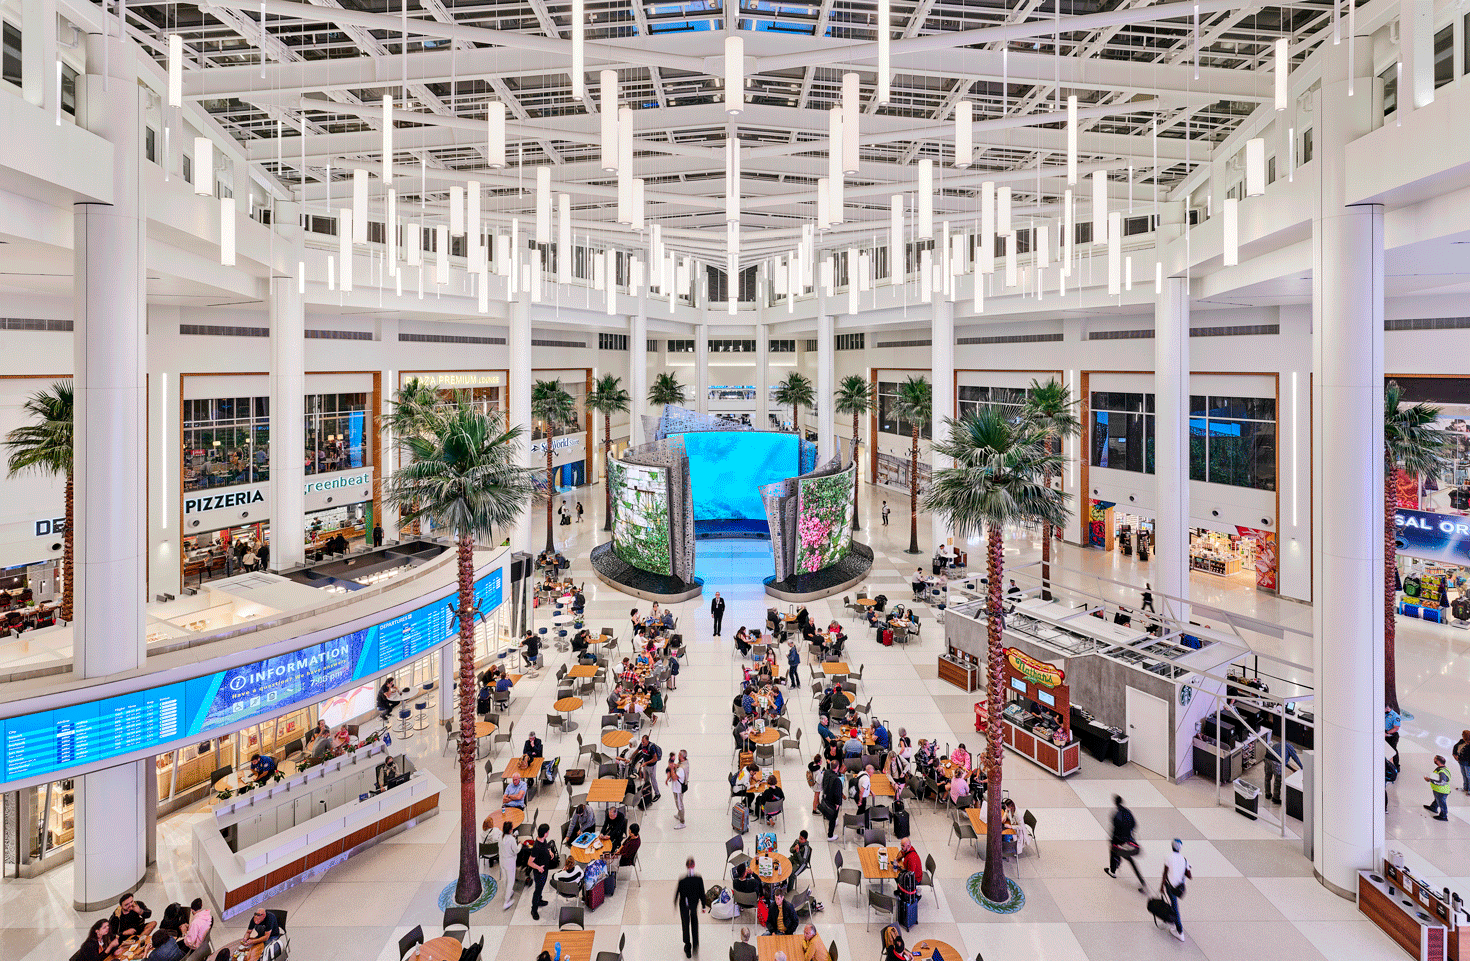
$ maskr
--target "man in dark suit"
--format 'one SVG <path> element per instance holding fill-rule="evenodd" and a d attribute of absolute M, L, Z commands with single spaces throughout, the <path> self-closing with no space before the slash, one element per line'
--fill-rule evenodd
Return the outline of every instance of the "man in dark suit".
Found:
<path fill-rule="evenodd" d="M 686 860 L 686 875 L 677 882 L 675 900 L 680 914 L 683 936 L 685 958 L 693 957 L 691 953 L 698 950 L 698 914 L 695 909 L 697 904 L 702 912 L 709 909 L 709 904 L 702 877 L 695 872 L 695 860 L 691 857 Z"/>
<path fill-rule="evenodd" d="M 537 737 L 535 732 L 531 732 L 523 746 L 522 758 L 535 759 L 544 758 L 544 750 L 542 742 Z"/>
<path fill-rule="evenodd" d="M 713 621 L 713 636 L 720 636 L 722 627 L 722 621 L 726 606 L 725 600 L 721 597 L 719 592 L 716 592 L 712 600 L 711 607 L 711 613 Z"/>

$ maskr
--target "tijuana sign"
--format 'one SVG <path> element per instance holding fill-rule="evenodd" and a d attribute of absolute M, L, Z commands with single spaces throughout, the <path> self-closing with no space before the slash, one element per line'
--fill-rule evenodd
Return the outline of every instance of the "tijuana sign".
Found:
<path fill-rule="evenodd" d="M 1006 648 L 1005 655 L 1008 663 L 1017 674 L 1032 683 L 1050 688 L 1063 684 L 1065 674 L 1063 670 L 1051 664 L 1040 661 L 1014 648 Z"/>

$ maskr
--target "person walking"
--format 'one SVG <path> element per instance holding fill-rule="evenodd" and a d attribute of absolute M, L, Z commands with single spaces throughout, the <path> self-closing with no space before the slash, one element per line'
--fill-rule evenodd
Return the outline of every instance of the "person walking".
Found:
<path fill-rule="evenodd" d="M 711 614 L 713 621 L 713 636 L 717 637 L 721 635 L 723 617 L 726 607 L 726 603 L 717 590 L 714 595 L 711 604 Z"/>
<path fill-rule="evenodd" d="M 1394 765 L 1396 769 L 1402 767 L 1398 747 L 1400 736 L 1401 718 L 1400 713 L 1385 705 L 1385 739 L 1389 747 L 1393 752 Z"/>
<path fill-rule="evenodd" d="M 503 910 L 510 910 L 514 899 L 517 858 L 519 851 L 519 844 L 512 821 L 505 821 L 502 826 L 502 835 L 499 842 L 501 874 L 505 892 Z"/>
<path fill-rule="evenodd" d="M 1430 784 L 1433 794 L 1432 804 L 1424 805 L 1425 809 L 1433 812 L 1437 821 L 1448 821 L 1447 806 L 1447 800 L 1451 790 L 1451 776 L 1444 756 L 1436 755 L 1434 759 L 1435 768 L 1431 776 L 1427 776 L 1423 779 Z"/>
<path fill-rule="evenodd" d="M 819 807 L 822 816 L 826 819 L 829 837 L 828 841 L 837 841 L 836 825 L 838 816 L 844 797 L 843 779 L 836 769 L 836 761 L 829 760 L 821 780 L 821 801 Z"/>
<path fill-rule="evenodd" d="M 1146 582 L 1145 588 L 1142 593 L 1141 604 L 1141 610 L 1151 613 L 1155 613 L 1153 596 L 1151 590 L 1151 583 Z"/>
<path fill-rule="evenodd" d="M 709 902 L 702 877 L 696 872 L 694 857 L 686 858 L 686 875 L 676 883 L 675 902 L 678 907 L 682 929 L 685 958 L 690 958 L 699 945 L 699 914 L 695 909 L 697 903 L 701 912 L 709 910 Z"/>
<path fill-rule="evenodd" d="M 684 774 L 675 753 L 671 752 L 664 780 L 669 785 L 670 791 L 674 799 L 677 815 L 676 829 L 681 829 L 685 827 L 685 813 L 683 796 L 685 787 Z"/>
<path fill-rule="evenodd" d="M 1185 881 L 1193 876 L 1189 863 L 1182 853 L 1183 840 L 1177 838 L 1172 841 L 1172 850 L 1166 859 L 1161 881 L 1162 891 L 1169 901 L 1175 917 L 1175 927 L 1174 935 L 1181 943 L 1185 938 L 1179 906 L 1179 901 L 1185 891 Z"/>
<path fill-rule="evenodd" d="M 882 526 L 889 526 L 890 509 L 885 499 L 881 507 Z"/>
<path fill-rule="evenodd" d="M 1302 767 L 1302 762 L 1294 747 L 1288 742 L 1284 742 L 1279 748 L 1273 744 L 1273 732 L 1268 728 L 1262 728 L 1260 733 L 1265 750 L 1265 794 L 1274 803 L 1281 803 L 1285 776 L 1291 773 L 1293 763 L 1298 770 Z"/>
<path fill-rule="evenodd" d="M 378 548 L 383 547 L 384 537 L 384 530 L 381 525 L 375 525 L 372 532 L 373 547 Z"/>
<path fill-rule="evenodd" d="M 575 505 L 576 520 L 578 524 L 583 523 L 584 512 L 584 508 L 582 503 L 579 500 Z"/>
<path fill-rule="evenodd" d="M 1470 730 L 1464 730 L 1461 738 L 1454 746 L 1451 753 L 1461 769 L 1463 781 L 1463 790 L 1465 794 L 1470 795 Z"/>
<path fill-rule="evenodd" d="M 543 900 L 542 895 L 549 872 L 549 868 L 555 864 L 555 857 L 551 852 L 550 843 L 547 836 L 550 830 L 549 825 L 543 823 L 537 827 L 537 836 L 530 853 L 529 864 L 534 884 L 531 912 L 532 920 L 539 920 L 539 908 L 548 905 L 548 901 Z"/>
<path fill-rule="evenodd" d="M 792 689 L 799 687 L 800 682 L 799 675 L 800 656 L 794 642 L 788 642 L 788 651 L 787 656 L 789 685 Z"/>
<path fill-rule="evenodd" d="M 1128 862 L 1138 880 L 1140 893 L 1146 893 L 1146 884 L 1135 859 L 1140 852 L 1140 848 L 1134 836 L 1137 825 L 1136 820 L 1119 795 L 1114 795 L 1115 810 L 1112 815 L 1111 834 L 1109 853 L 1109 865 L 1104 872 L 1110 877 L 1116 878 L 1116 871 L 1123 859 Z"/>

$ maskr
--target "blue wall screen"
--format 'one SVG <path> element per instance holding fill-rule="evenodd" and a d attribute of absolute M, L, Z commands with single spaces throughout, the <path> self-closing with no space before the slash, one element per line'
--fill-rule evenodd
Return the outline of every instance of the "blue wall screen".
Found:
<path fill-rule="evenodd" d="M 0 720 L 4 748 L 0 756 L 0 783 L 28 779 L 178 741 L 192 740 L 213 730 L 324 698 L 328 692 L 414 659 L 449 639 L 455 628 L 452 595 L 375 625 L 289 653 L 204 676 L 102 700 Z M 487 616 L 503 602 L 502 570 L 497 568 L 476 581 L 475 591 L 481 613 Z"/>
<path fill-rule="evenodd" d="M 765 509 L 759 494 L 760 487 L 796 476 L 800 471 L 797 435 L 785 433 L 744 431 L 717 431 L 681 434 L 688 458 L 695 520 L 766 519 Z"/>

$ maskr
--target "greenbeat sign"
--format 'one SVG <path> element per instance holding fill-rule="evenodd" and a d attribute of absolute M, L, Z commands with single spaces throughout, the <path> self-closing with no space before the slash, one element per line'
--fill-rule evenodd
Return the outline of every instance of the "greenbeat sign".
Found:
<path fill-rule="evenodd" d="M 453 638 L 452 595 L 380 623 L 291 652 L 200 677 L 91 702 L 0 720 L 0 784 L 62 773 L 73 768 L 204 735 L 218 729 L 322 699 L 336 689 L 396 667 Z M 475 583 L 477 606 L 486 615 L 499 606 L 503 597 L 502 570 L 497 567 Z"/>

